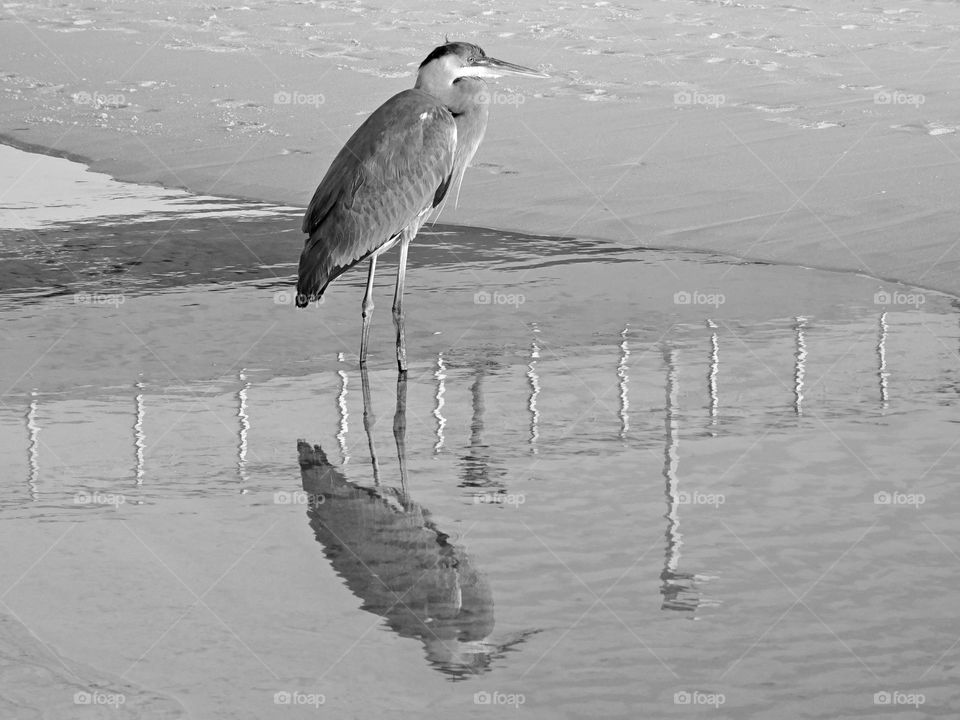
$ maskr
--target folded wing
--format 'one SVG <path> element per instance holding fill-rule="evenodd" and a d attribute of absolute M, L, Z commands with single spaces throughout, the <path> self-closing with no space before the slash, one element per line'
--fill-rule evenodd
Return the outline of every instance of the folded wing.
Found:
<path fill-rule="evenodd" d="M 456 124 L 450 112 L 432 96 L 413 88 L 399 93 L 378 108 L 358 129 L 336 157 L 316 190 L 303 221 L 302 230 L 309 235 L 299 261 L 297 306 L 303 307 L 311 300 L 318 299 L 331 281 L 384 246 L 394 243 L 403 229 L 413 224 L 417 228 L 427 212 L 440 203 L 450 185 L 457 142 Z"/>

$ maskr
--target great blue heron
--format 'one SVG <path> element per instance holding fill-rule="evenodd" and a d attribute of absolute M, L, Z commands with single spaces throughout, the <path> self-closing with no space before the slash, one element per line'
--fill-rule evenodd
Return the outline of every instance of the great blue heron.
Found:
<path fill-rule="evenodd" d="M 486 129 L 490 100 L 485 79 L 508 75 L 548 77 L 535 70 L 488 57 L 479 46 L 462 42 L 449 42 L 433 50 L 420 65 L 415 86 L 392 97 L 371 114 L 341 149 L 317 188 L 304 217 L 302 228 L 309 236 L 300 257 L 296 305 L 300 308 L 321 297 L 329 283 L 348 269 L 367 258 L 370 262 L 362 310 L 361 366 L 365 364 L 373 304 L 372 291 L 377 257 L 399 241 L 401 251 L 392 313 L 397 335 L 397 363 L 402 373 L 406 368 L 402 299 L 408 246 L 433 209 L 452 191 L 456 198 L 466 167 L 477 150 Z"/>

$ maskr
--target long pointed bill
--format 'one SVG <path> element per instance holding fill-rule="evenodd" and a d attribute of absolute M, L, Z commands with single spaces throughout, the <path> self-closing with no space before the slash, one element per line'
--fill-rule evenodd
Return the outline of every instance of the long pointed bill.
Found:
<path fill-rule="evenodd" d="M 547 74 L 530 68 L 489 57 L 485 57 L 475 61 L 472 65 L 464 67 L 458 72 L 458 76 L 465 76 L 487 78 L 493 78 L 508 75 L 542 78 L 549 78 Z"/>

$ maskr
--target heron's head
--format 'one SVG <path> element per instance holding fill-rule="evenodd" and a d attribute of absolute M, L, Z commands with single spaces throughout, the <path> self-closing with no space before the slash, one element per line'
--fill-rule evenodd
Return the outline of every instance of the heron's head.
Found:
<path fill-rule="evenodd" d="M 430 92 L 438 97 L 443 97 L 452 85 L 466 78 L 475 79 L 495 78 L 506 75 L 546 78 L 546 74 L 530 68 L 518 65 L 487 56 L 483 49 L 474 44 L 462 42 L 448 42 L 432 51 L 421 64 L 418 73 L 416 87 Z"/>

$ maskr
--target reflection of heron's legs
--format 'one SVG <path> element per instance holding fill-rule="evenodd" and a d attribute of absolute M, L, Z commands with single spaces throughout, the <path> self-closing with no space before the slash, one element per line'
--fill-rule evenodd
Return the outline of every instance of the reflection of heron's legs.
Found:
<path fill-rule="evenodd" d="M 400 471 L 401 487 L 405 497 L 407 492 L 406 481 L 406 452 L 405 443 L 406 421 L 406 398 L 407 384 L 406 373 L 402 372 L 398 374 L 396 407 L 393 428 L 397 449 Z"/>
<path fill-rule="evenodd" d="M 363 367 L 366 362 L 367 347 L 372 315 L 374 304 L 372 298 L 372 294 L 377 255 L 373 254 L 370 259 L 369 270 L 365 294 L 362 303 L 362 331 L 360 355 L 360 363 Z"/>
<path fill-rule="evenodd" d="M 374 477 L 374 482 L 376 486 L 380 486 L 379 465 L 377 455 L 375 450 L 372 430 L 375 425 L 376 421 L 372 406 L 370 387 L 367 370 L 365 365 L 361 365 L 360 369 L 364 410 L 363 418 L 364 426 L 368 439 L 368 443 Z"/>
<path fill-rule="evenodd" d="M 400 253 L 395 294 L 393 305 L 393 317 L 397 335 L 397 341 L 396 345 L 398 368 L 401 373 L 406 372 L 406 358 L 402 301 L 405 278 L 405 268 L 407 260 L 408 245 L 413 236 L 404 230 L 400 244 Z"/>

